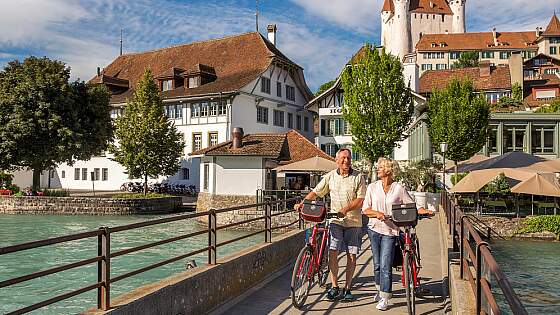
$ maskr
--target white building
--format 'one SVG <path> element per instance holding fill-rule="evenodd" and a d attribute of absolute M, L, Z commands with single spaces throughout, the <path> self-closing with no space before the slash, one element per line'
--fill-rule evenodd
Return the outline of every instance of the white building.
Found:
<path fill-rule="evenodd" d="M 233 127 L 241 127 L 248 133 L 284 133 L 294 128 L 309 139 L 313 138 L 312 113 L 303 108 L 312 95 L 305 81 L 302 68 L 288 58 L 275 47 L 276 27 L 270 27 L 269 40 L 256 32 L 248 33 L 143 52 L 120 55 L 89 82 L 106 85 L 113 94 L 110 103 L 113 108 L 112 116 L 117 117 L 131 96 L 138 81 L 146 68 L 151 70 L 161 90 L 166 114 L 183 134 L 186 145 L 184 149 L 185 157 L 192 152 L 229 140 Z M 59 166 L 53 176 L 51 188 L 92 189 L 91 172 L 94 172 L 95 188 L 102 190 L 117 190 L 123 182 L 130 181 L 123 167 L 108 156 L 93 157 L 90 161 L 78 161 L 71 166 L 64 164 Z M 199 159 L 185 159 L 181 163 L 181 171 L 167 179 L 172 183 L 199 186 Z"/>
<path fill-rule="evenodd" d="M 423 35 L 428 34 L 461 33 L 465 32 L 465 0 L 385 0 L 381 13 L 382 28 L 381 37 L 381 45 L 385 48 L 387 52 L 399 57 L 402 60 L 404 56 L 412 52 L 416 44 Z"/>

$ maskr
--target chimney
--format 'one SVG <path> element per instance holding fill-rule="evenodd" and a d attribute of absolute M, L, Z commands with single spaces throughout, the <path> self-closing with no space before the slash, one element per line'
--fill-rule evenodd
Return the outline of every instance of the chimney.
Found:
<path fill-rule="evenodd" d="M 478 63 L 480 64 L 479 65 L 480 77 L 489 77 L 491 73 L 491 65 L 490 61 L 482 61 Z"/>
<path fill-rule="evenodd" d="M 428 4 L 430 4 L 430 8 L 434 8 L 434 4 L 433 1 L 429 1 L 431 2 Z"/>
<path fill-rule="evenodd" d="M 242 148 L 242 140 L 244 133 L 242 128 L 240 127 L 235 127 L 232 132 L 232 147 L 233 149 L 237 149 Z"/>
<path fill-rule="evenodd" d="M 536 27 L 536 37 L 539 37 L 540 36 L 540 32 L 541 28 L 540 27 Z"/>
<path fill-rule="evenodd" d="M 496 29 L 495 26 L 492 30 L 492 31 L 494 46 L 498 46 L 498 42 Z"/>
<path fill-rule="evenodd" d="M 275 46 L 276 46 L 276 38 L 277 28 L 276 24 L 269 24 L 267 27 L 268 36 L 268 40 Z"/>
<path fill-rule="evenodd" d="M 100 76 L 101 72 L 100 67 L 97 67 L 97 76 Z"/>
<path fill-rule="evenodd" d="M 512 86 L 517 83 L 518 84 L 522 87 L 523 87 L 523 60 L 522 55 L 520 51 L 516 51 L 512 52 L 508 59 L 508 62 L 511 80 L 511 84 Z"/>

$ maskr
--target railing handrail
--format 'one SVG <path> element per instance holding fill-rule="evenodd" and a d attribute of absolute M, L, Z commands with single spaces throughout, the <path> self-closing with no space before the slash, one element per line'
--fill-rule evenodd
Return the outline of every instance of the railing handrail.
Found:
<path fill-rule="evenodd" d="M 477 315 L 481 313 L 482 307 L 482 295 L 484 295 L 493 314 L 500 314 L 501 312 L 496 302 L 496 300 L 490 288 L 490 282 L 482 274 L 483 265 L 490 274 L 496 281 L 514 314 L 519 314 L 523 315 L 528 314 L 522 303 L 505 275 L 500 268 L 492 254 L 488 243 L 484 242 L 482 238 L 474 227 L 474 221 L 472 217 L 462 212 L 460 208 L 450 195 L 443 192 L 441 200 L 444 211 L 446 215 L 455 248 L 457 246 L 460 251 L 460 278 L 463 279 L 465 271 L 467 274 L 467 279 L 470 283 L 476 298 Z M 476 250 L 471 249 L 469 240 L 472 238 L 475 242 Z M 476 273 L 476 276 L 471 273 L 470 268 L 469 261 L 472 263 Z"/>
<path fill-rule="evenodd" d="M 210 265 L 216 263 L 217 248 L 265 232 L 265 242 L 271 242 L 273 230 L 291 226 L 299 222 L 299 226 L 303 227 L 300 217 L 292 222 L 272 228 L 272 217 L 293 212 L 292 210 L 277 212 L 273 215 L 271 210 L 273 205 L 284 204 L 301 199 L 299 196 L 294 198 L 284 199 L 230 207 L 221 209 L 211 209 L 207 211 L 174 216 L 166 218 L 151 220 L 125 225 L 113 227 L 103 227 L 93 231 L 88 231 L 64 236 L 18 244 L 0 248 L 0 256 L 11 253 L 93 237 L 98 237 L 98 256 L 66 264 L 5 280 L 0 281 L 0 288 L 9 286 L 52 274 L 93 263 L 98 263 L 98 281 L 86 287 L 59 295 L 12 312 L 7 314 L 22 314 L 54 303 L 94 289 L 98 289 L 98 309 L 108 310 L 110 306 L 110 284 L 121 280 L 207 251 Z M 110 269 L 110 262 L 112 258 L 140 251 L 149 248 L 201 235 L 208 233 L 209 246 L 183 254 L 116 276 L 111 277 Z M 138 246 L 113 252 L 110 249 L 110 235 L 114 233 L 205 216 L 208 216 L 208 229 L 163 239 Z M 218 230 L 236 226 L 264 219 L 264 228 L 246 235 L 217 243 L 216 234 Z M 216 214 L 240 210 L 249 208 L 263 209 L 264 215 L 254 218 L 218 226 L 216 219 Z"/>

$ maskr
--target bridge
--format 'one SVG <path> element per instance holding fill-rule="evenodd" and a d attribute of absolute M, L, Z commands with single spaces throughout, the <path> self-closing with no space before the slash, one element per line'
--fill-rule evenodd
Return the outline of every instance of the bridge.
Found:
<path fill-rule="evenodd" d="M 364 237 L 352 288 L 356 300 L 348 303 L 332 302 L 325 299 L 325 289 L 314 285 L 303 309 L 298 311 L 291 305 L 290 292 L 291 271 L 297 254 L 304 244 L 304 222 L 297 218 L 293 221 L 280 224 L 278 218 L 294 216 L 289 206 L 297 197 L 221 209 L 214 209 L 110 228 L 106 227 L 94 231 L 0 248 L 0 256 L 16 252 L 88 238 L 97 238 L 98 255 L 88 259 L 60 265 L 56 267 L 5 280 L 0 280 L 0 289 L 6 287 L 89 264 L 98 264 L 98 281 L 85 287 L 9 312 L 9 314 L 23 314 L 92 290 L 97 290 L 97 305 L 82 314 L 294 314 L 307 313 L 358 314 L 374 311 L 373 296 L 375 292 L 372 275 L 372 258 L 367 237 Z M 417 229 L 423 266 L 420 272 L 421 290 L 417 302 L 417 313 L 422 314 L 501 314 L 502 310 L 518 314 L 528 314 L 488 250 L 488 245 L 479 233 L 480 227 L 460 210 L 456 202 L 443 193 L 440 210 L 433 219 L 420 221 Z M 111 274 L 111 259 L 150 248 L 206 234 L 209 245 L 175 257 L 119 275 Z M 208 229 L 117 251 L 111 250 L 111 236 L 120 232 L 189 219 L 203 220 Z M 111 300 L 111 284 L 133 276 L 201 253 L 207 253 L 208 263 L 140 288 Z M 264 242 L 225 257 L 217 257 L 217 248 L 264 233 Z M 394 296 L 386 314 L 407 314 L 404 290 L 400 284 L 400 273 L 394 272 L 393 286 Z M 219 242 L 219 230 L 249 224 L 264 228 L 230 240 Z M 491 289 L 492 284 L 502 291 L 508 305 L 498 305 Z M 244 219 L 227 223 L 218 218 L 233 213 L 245 215 Z M 259 216 L 247 217 L 246 213 L 259 213 Z M 345 258 L 341 254 L 339 263 L 344 266 Z M 293 228 L 288 232 L 278 233 L 288 228 Z M 340 270 L 342 277 L 344 272 L 343 266 Z"/>

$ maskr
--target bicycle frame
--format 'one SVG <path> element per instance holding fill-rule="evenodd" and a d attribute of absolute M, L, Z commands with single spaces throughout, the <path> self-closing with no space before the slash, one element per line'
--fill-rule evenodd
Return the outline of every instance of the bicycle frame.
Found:
<path fill-rule="evenodd" d="M 307 274 L 308 277 L 312 277 L 314 273 L 318 273 L 323 255 L 329 253 L 325 253 L 327 241 L 329 236 L 328 233 L 329 229 L 327 220 L 324 227 L 320 227 L 319 224 L 314 225 L 313 229 L 308 241 L 307 246 L 311 246 L 313 255 L 312 259 L 312 263 L 309 267 Z M 317 234 L 323 232 L 320 242 L 320 247 L 317 246 Z M 300 266 L 301 269 L 304 266 Z"/>
<path fill-rule="evenodd" d="M 405 264 L 404 258 L 407 251 L 412 259 L 412 268 L 413 284 L 413 288 L 416 289 L 418 282 L 417 275 L 418 273 L 416 259 L 417 261 L 416 247 L 416 243 L 412 239 L 411 227 L 404 227 L 404 240 L 403 242 L 404 248 L 401 248 L 403 254 L 402 273 L 402 282 L 403 286 L 406 286 L 405 279 L 405 272 L 406 272 L 404 264 Z"/>

